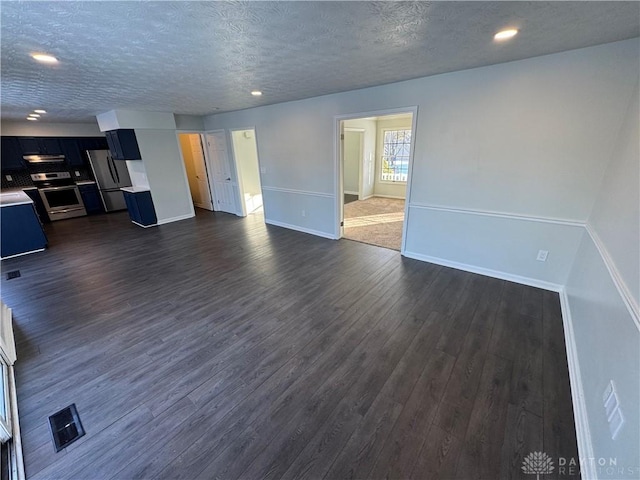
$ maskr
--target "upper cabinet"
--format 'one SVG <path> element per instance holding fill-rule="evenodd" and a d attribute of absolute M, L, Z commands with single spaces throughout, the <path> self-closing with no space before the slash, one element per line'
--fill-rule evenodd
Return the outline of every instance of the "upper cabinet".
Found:
<path fill-rule="evenodd" d="M 1 150 L 0 154 L 1 158 L 1 166 L 2 170 L 16 170 L 24 168 L 24 164 L 22 156 L 23 155 L 17 137 L 1 137 Z"/>
<path fill-rule="evenodd" d="M 88 166 L 87 150 L 104 150 L 108 149 L 106 138 L 102 137 L 14 137 L 2 136 L 1 166 L 3 170 L 17 170 L 26 168 L 27 164 L 23 159 L 23 155 L 64 155 L 67 166 L 71 168 Z"/>
<path fill-rule="evenodd" d="M 59 155 L 63 154 L 62 148 L 58 138 L 48 137 L 18 137 L 18 138 L 23 155 Z"/>
<path fill-rule="evenodd" d="M 61 138 L 60 142 L 62 149 L 63 155 L 64 155 L 68 165 L 72 167 L 79 167 L 85 164 L 84 154 L 80 151 L 78 139 L 73 138 Z"/>
<path fill-rule="evenodd" d="M 113 158 L 115 160 L 140 160 L 141 156 L 135 134 L 134 129 L 119 129 L 105 132 L 107 142 Z"/>
<path fill-rule="evenodd" d="M 67 163 L 71 167 L 80 167 L 88 164 L 88 157 L 85 151 L 92 150 L 105 150 L 108 148 L 106 139 L 101 137 L 77 137 L 73 138 L 61 138 L 60 141 Z"/>

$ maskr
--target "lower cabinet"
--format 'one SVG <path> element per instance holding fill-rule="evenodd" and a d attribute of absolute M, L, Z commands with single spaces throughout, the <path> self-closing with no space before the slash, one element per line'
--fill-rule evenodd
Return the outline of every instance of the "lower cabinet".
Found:
<path fill-rule="evenodd" d="M 43 201 L 38 190 L 35 188 L 31 188 L 22 190 L 33 200 L 35 208 L 41 222 L 44 223 L 50 223 L 50 219 Z"/>
<path fill-rule="evenodd" d="M 131 221 L 142 226 L 149 226 L 157 224 L 157 219 L 150 191 L 134 192 L 123 191 L 125 200 Z"/>
<path fill-rule="evenodd" d="M 0 232 L 1 243 L 0 248 L 0 257 L 5 258 L 11 256 L 44 249 L 47 244 L 47 239 L 35 210 L 34 205 L 30 203 L 10 206 L 3 206 L 0 216 L 1 229 Z"/>
<path fill-rule="evenodd" d="M 82 184 L 77 186 L 80 193 L 88 215 L 104 213 L 104 207 L 96 184 Z"/>

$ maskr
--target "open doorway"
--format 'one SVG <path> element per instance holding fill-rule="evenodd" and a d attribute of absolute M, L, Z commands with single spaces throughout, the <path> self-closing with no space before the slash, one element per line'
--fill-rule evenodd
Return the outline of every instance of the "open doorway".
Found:
<path fill-rule="evenodd" d="M 263 213 L 263 201 L 260 176 L 255 130 L 253 129 L 233 130 L 231 132 L 234 158 L 238 177 L 238 183 L 240 195 L 242 212 L 243 216 Z"/>
<path fill-rule="evenodd" d="M 412 152 L 414 112 L 404 112 L 340 120 L 341 144 L 340 153 L 341 179 L 341 197 L 343 226 L 341 230 L 341 236 L 348 239 L 396 250 L 402 251 L 406 207 L 407 189 Z"/>
<path fill-rule="evenodd" d="M 190 133 L 185 134 L 179 134 L 179 140 L 189 186 L 193 203 L 195 207 L 213 211 L 213 204 L 208 175 L 202 143 L 202 139 L 200 134 Z"/>

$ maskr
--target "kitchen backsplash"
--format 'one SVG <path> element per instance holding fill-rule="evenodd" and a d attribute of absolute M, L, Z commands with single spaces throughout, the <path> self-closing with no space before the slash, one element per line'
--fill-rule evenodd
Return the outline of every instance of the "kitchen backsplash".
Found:
<path fill-rule="evenodd" d="M 2 190 L 7 189 L 25 187 L 34 186 L 30 176 L 29 172 L 25 170 L 21 170 L 19 171 L 12 171 L 2 172 L 1 182 L 0 187 Z M 11 181 L 7 180 L 7 175 L 11 177 Z"/>
<path fill-rule="evenodd" d="M 36 173 L 45 173 L 61 171 L 68 171 L 71 175 L 72 181 L 81 181 L 94 180 L 90 167 L 79 167 L 71 168 L 58 164 L 35 164 L 28 166 L 26 170 L 10 171 L 3 171 L 1 178 L 0 189 L 7 189 L 34 186 L 29 174 Z M 8 174 L 12 179 L 11 181 L 6 179 Z"/>

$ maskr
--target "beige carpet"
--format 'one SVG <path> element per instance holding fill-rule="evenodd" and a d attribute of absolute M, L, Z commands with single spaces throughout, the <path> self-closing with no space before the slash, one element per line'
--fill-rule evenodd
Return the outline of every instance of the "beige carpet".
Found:
<path fill-rule="evenodd" d="M 378 197 L 373 197 L 366 200 L 359 200 L 344 205 L 344 237 L 353 240 L 400 251 L 404 216 L 404 200 Z"/>

